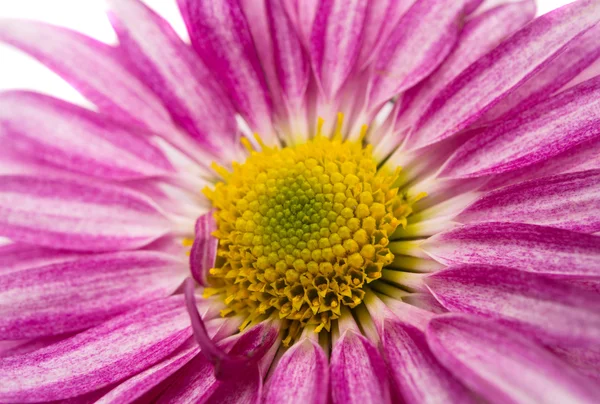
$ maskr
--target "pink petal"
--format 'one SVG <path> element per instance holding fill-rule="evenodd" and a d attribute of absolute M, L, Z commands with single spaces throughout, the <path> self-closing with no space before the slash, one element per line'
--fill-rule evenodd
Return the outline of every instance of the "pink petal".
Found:
<path fill-rule="evenodd" d="M 11 92 L 0 95 L 0 129 L 6 136 L 10 136 L 10 141 L 24 153 L 57 166 L 82 174 L 106 179 L 125 180 L 155 176 L 164 176 L 173 173 L 174 169 L 159 149 L 150 144 L 147 139 L 129 131 L 106 117 L 54 98 L 39 94 L 26 92 Z"/>
<path fill-rule="evenodd" d="M 205 355 L 199 355 L 176 374 L 173 382 L 157 402 L 162 403 L 176 403 L 193 401 L 198 403 L 215 402 L 228 402 L 221 400 L 239 398 L 244 402 L 255 402 L 255 400 L 243 401 L 249 397 L 255 398 L 262 390 L 262 383 L 257 364 L 247 368 L 243 367 L 233 371 L 225 380 L 216 379 L 214 367 Z M 265 335 L 269 335 L 268 339 L 272 344 L 277 336 L 278 330 L 273 323 L 263 322 L 244 332 L 219 343 L 220 347 L 227 350 L 229 354 L 236 356 L 245 356 L 257 350 L 261 344 L 265 344 Z M 227 391 L 233 394 L 227 397 Z"/>
<path fill-rule="evenodd" d="M 271 1 L 266 2 L 266 9 L 270 30 L 269 34 L 272 39 L 273 55 L 273 60 L 280 89 L 283 93 L 290 112 L 296 112 L 301 108 L 304 101 L 304 97 L 310 77 L 310 66 L 302 48 L 300 41 L 292 26 L 281 2 Z"/>
<path fill-rule="evenodd" d="M 206 286 L 206 278 L 210 269 L 214 267 L 217 254 L 217 249 L 219 240 L 211 234 L 218 229 L 214 216 L 214 212 L 211 210 L 198 218 L 195 227 L 195 238 L 191 249 L 189 262 L 192 275 L 197 282 L 201 285 Z"/>
<path fill-rule="evenodd" d="M 326 355 L 319 344 L 308 338 L 302 338 L 293 345 L 281 358 L 267 383 L 263 403 L 267 404 L 287 402 L 291 403 L 324 404 L 328 401 L 328 379 L 329 369 Z"/>
<path fill-rule="evenodd" d="M 367 9 L 367 0 L 325 0 L 320 3 L 316 15 L 310 38 L 310 52 L 315 74 L 327 100 L 332 100 L 351 72 L 356 62 L 360 49 L 364 22 Z"/>
<path fill-rule="evenodd" d="M 493 176 L 485 185 L 481 190 L 491 190 L 503 186 L 516 183 L 530 179 L 556 175 L 562 173 L 568 173 L 596 169 L 600 169 L 600 136 L 596 137 L 571 148 L 547 160 L 543 161 L 515 170 L 498 175 Z"/>
<path fill-rule="evenodd" d="M 600 123 L 597 100 L 600 95 L 600 77 L 590 80 L 548 99 L 532 108 L 527 109 L 509 119 L 490 127 L 478 134 L 458 148 L 444 168 L 441 175 L 456 178 L 467 178 L 504 173 L 547 160 L 577 145 L 595 138 L 600 134 Z"/>
<path fill-rule="evenodd" d="M 429 325 L 427 332 L 427 340 L 433 352 L 440 361 L 467 385 L 486 399 L 496 403 L 519 402 L 569 403 L 567 402 L 590 403 L 597 401 L 597 392 L 589 382 L 554 356 L 530 340 L 507 328 L 475 316 L 451 314 L 434 318 Z"/>
<path fill-rule="evenodd" d="M 58 179 L 45 179 L 26 176 L 3 176 L 0 180 L 0 235 L 8 237 L 15 241 L 47 247 L 83 251 L 107 251 L 139 248 L 155 240 L 169 232 L 170 224 L 151 201 L 140 194 L 119 187 L 100 184 Z"/>
<path fill-rule="evenodd" d="M 137 373 L 166 357 L 191 336 L 188 317 L 181 296 L 174 297 L 153 302 L 111 320 L 103 324 L 63 341 L 23 356 L 11 357 L 0 360 L 0 400 L 7 402 L 24 402 L 47 401 L 77 396 L 106 386 Z"/>
<path fill-rule="evenodd" d="M 331 391 L 333 403 L 365 404 L 390 403 L 391 401 L 385 365 L 375 346 L 366 338 L 359 333 L 352 330 L 346 330 L 333 345 L 330 368 Z"/>
<path fill-rule="evenodd" d="M 227 153 L 223 149 L 230 148 L 234 149 L 237 145 L 237 132 L 233 109 L 217 84 L 209 69 L 197 58 L 192 49 L 181 40 L 166 21 L 138 0 L 109 0 L 111 21 L 119 37 L 120 49 L 130 65 L 143 81 L 148 84 L 164 103 L 176 122 L 198 141 L 204 149 L 218 156 Z"/>
<path fill-rule="evenodd" d="M 441 63 L 451 50 L 457 38 L 464 15 L 464 1 L 442 2 L 435 0 L 418 0 L 406 13 L 399 22 L 387 41 L 383 46 L 372 67 L 374 76 L 369 97 L 369 106 L 379 106 L 399 93 L 411 87 L 430 74 Z"/>
<path fill-rule="evenodd" d="M 595 293 L 586 292 L 580 288 L 540 275 L 503 267 L 484 265 L 458 265 L 426 277 L 426 284 L 441 304 L 451 311 L 458 311 L 498 319 L 535 339 L 540 339 L 547 343 L 578 346 L 597 346 L 600 342 L 600 297 Z"/>
<path fill-rule="evenodd" d="M 600 231 L 600 173 L 600 169 L 566 174 L 528 181 L 510 186 L 485 194 L 462 212 L 455 220 L 464 223 L 499 222 L 512 222 L 529 223 L 556 227 L 581 232 L 592 233 Z"/>
<path fill-rule="evenodd" d="M 457 76 L 467 67 L 493 48 L 499 43 L 534 17 L 535 13 L 535 2 L 531 0 L 524 0 L 518 2 L 502 4 L 481 14 L 467 22 L 461 32 L 456 46 L 451 53 L 434 73 L 417 85 L 406 92 L 401 99 L 402 107 L 399 112 L 397 127 L 404 127 L 414 124 L 443 88 Z"/>
<path fill-rule="evenodd" d="M 464 226 L 439 234 L 427 240 L 422 246 L 425 251 L 444 265 L 465 264 L 484 264 L 506 266 L 531 272 L 566 275 L 600 275 L 600 237 L 556 228 L 528 224 L 491 222 Z"/>
<path fill-rule="evenodd" d="M 521 84 L 564 50 L 570 42 L 598 22 L 600 18 L 600 4 L 594 0 L 581 0 L 568 5 L 540 17 L 520 30 L 496 48 L 474 63 L 447 86 L 431 105 L 418 123 L 416 131 L 409 144 L 410 148 L 418 148 L 441 140 L 458 132 L 477 120 L 483 113 Z"/>
<path fill-rule="evenodd" d="M 180 7 L 187 23 L 193 47 L 227 93 L 229 97 L 234 103 L 237 109 L 246 120 L 252 129 L 266 136 L 270 136 L 272 130 L 270 125 L 271 115 L 271 102 L 268 90 L 248 25 L 238 1 L 214 0 L 209 2 L 201 1 L 179 0 Z"/>
<path fill-rule="evenodd" d="M 436 359 L 429 350 L 423 332 L 412 326 L 397 320 L 390 319 L 384 322 L 383 332 L 380 336 L 388 365 L 388 371 L 393 382 L 392 386 L 398 398 L 402 397 L 405 403 L 462 403 L 475 402 L 469 391 L 446 370 Z"/>
<path fill-rule="evenodd" d="M 109 392 L 96 402 L 98 404 L 132 402 L 143 397 L 155 387 L 184 366 L 197 356 L 200 351 L 197 343 L 190 341 L 172 355 L 161 362 L 125 381 Z M 208 323 L 209 331 L 213 338 L 220 339 L 228 336 L 235 331 L 235 324 L 233 329 L 230 324 L 225 320 L 218 319 Z"/>
<path fill-rule="evenodd" d="M 0 262 L 3 264 L 0 268 L 0 275 L 19 271 L 60 262 L 77 259 L 86 255 L 78 252 L 60 251 L 37 247 L 25 244 L 14 243 L 0 246 Z"/>
<path fill-rule="evenodd" d="M 151 90 L 121 63 L 114 48 L 73 31 L 38 22 L 15 20 L 2 20 L 0 24 L 0 40 L 16 47 L 34 57 L 58 74 L 99 107 L 100 111 L 116 118 L 139 125 L 159 133 L 168 133 L 174 130 L 169 114 Z"/>
<path fill-rule="evenodd" d="M 508 116 L 515 111 L 521 111 L 534 106 L 557 91 L 600 57 L 600 45 L 597 39 L 600 35 L 600 25 L 596 25 L 570 43 L 564 52 L 551 61 L 522 85 L 503 99 L 484 115 L 483 119 L 487 121 L 495 119 L 501 116 Z"/>
<path fill-rule="evenodd" d="M 150 301 L 166 297 L 176 290 L 186 276 L 184 264 L 171 256 L 145 251 L 134 251 L 96 255 L 68 261 L 41 266 L 0 276 L 0 334 L 5 339 L 19 339 L 61 334 L 88 328 Z"/>

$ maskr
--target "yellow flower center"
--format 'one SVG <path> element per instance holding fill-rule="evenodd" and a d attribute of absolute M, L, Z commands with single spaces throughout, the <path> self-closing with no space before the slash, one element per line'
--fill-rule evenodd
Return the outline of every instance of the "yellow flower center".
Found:
<path fill-rule="evenodd" d="M 217 266 L 210 270 L 209 280 L 212 286 L 205 293 L 223 295 L 228 308 L 225 313 L 247 314 L 249 323 L 273 315 L 285 320 L 291 337 L 307 324 L 314 324 L 317 330 L 330 329 L 331 321 L 340 317 L 342 304 L 352 309 L 362 302 L 365 285 L 381 277 L 383 267 L 391 263 L 394 257 L 388 248 L 389 237 L 399 225 L 406 226 L 406 217 L 411 211 L 410 205 L 395 185 L 399 172 L 391 173 L 378 170 L 370 145 L 363 146 L 362 141 L 342 141 L 338 135 L 333 139 L 319 136 L 302 144 L 284 148 L 264 147 L 259 151 L 252 150 L 244 164 L 234 163 L 232 171 L 219 170 L 223 178 L 212 190 L 204 190 L 214 207 L 218 230 L 212 234 L 219 239 Z"/>

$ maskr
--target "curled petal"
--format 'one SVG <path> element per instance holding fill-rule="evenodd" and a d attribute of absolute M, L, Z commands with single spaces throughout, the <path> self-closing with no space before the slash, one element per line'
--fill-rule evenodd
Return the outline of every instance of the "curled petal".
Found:
<path fill-rule="evenodd" d="M 198 311 L 195 300 L 194 289 L 194 281 L 189 277 L 185 282 L 184 286 L 186 306 L 190 317 L 195 338 L 201 348 L 203 353 L 215 367 L 215 374 L 218 379 L 225 379 L 233 377 L 239 373 L 241 369 L 257 366 L 257 362 L 264 356 L 274 343 L 278 333 L 276 327 L 269 326 L 264 324 L 260 327 L 254 327 L 243 334 L 243 338 L 227 353 L 210 338 L 203 320 Z M 260 338 L 256 338 L 255 335 L 260 335 Z"/>
<path fill-rule="evenodd" d="M 206 278 L 210 269 L 214 267 L 215 260 L 217 255 L 218 239 L 211 234 L 217 229 L 216 222 L 213 215 L 213 210 L 199 217 L 195 226 L 195 232 L 196 236 L 191 249 L 189 262 L 192 275 L 197 282 L 202 286 L 206 286 Z"/>

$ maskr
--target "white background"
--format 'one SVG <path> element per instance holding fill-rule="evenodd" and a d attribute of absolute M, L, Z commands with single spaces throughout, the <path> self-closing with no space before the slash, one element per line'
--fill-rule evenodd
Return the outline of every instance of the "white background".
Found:
<path fill-rule="evenodd" d="M 0 0 L 0 18 L 22 18 L 39 20 L 77 30 L 104 42 L 111 43 L 116 40 L 113 31 L 104 14 L 105 7 L 104 0 Z M 5 45 L 0 44 L 0 90 L 16 88 L 32 89 L 64 98 L 74 102 L 84 102 L 80 95 L 60 78 L 31 58 Z M 143 0 L 149 5 L 170 21 L 179 34 L 186 38 L 185 28 L 178 11 L 175 0 Z M 568 3 L 573 0 L 538 0 L 538 14 L 542 14 Z"/>

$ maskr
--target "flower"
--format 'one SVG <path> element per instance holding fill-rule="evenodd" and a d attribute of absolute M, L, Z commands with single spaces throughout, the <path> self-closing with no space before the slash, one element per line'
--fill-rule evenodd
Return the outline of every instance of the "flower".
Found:
<path fill-rule="evenodd" d="M 0 234 L 11 242 L 1 247 L 0 294 L 0 402 L 34 402 L 70 399 L 100 403 L 149 402 L 383 403 L 388 402 L 596 402 L 600 377 L 600 150 L 599 1 L 580 0 L 533 20 L 535 8 L 531 0 L 490 5 L 481 1 L 297 0 L 178 0 L 192 45 L 180 40 L 168 23 L 138 0 L 109 0 L 109 17 L 120 43 L 111 46 L 61 28 L 33 22 L 1 20 L 0 39 L 28 53 L 60 75 L 91 102 L 86 108 L 34 92 L 13 91 L 0 94 L 3 175 L 0 181 Z"/>

